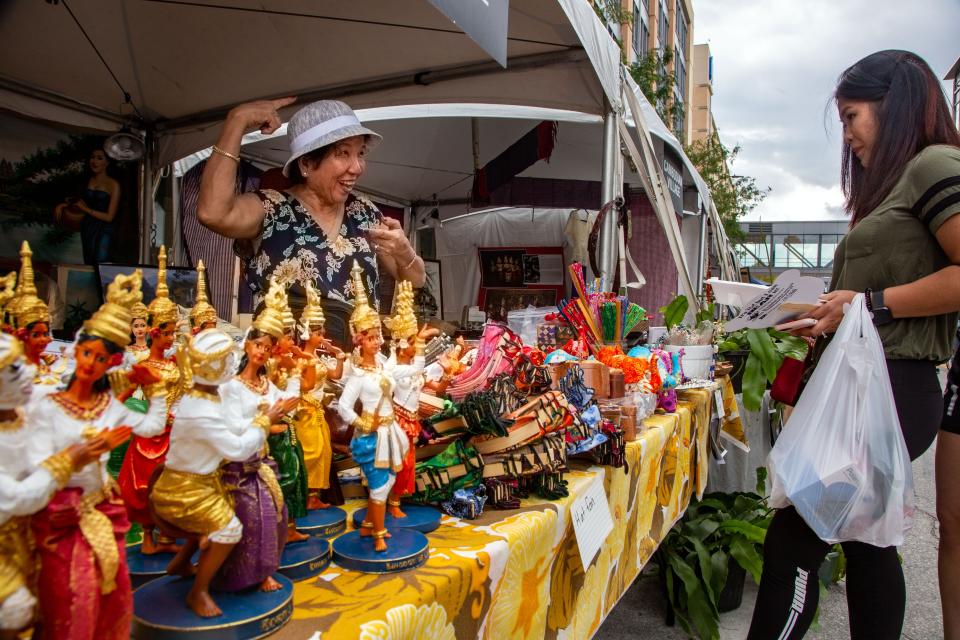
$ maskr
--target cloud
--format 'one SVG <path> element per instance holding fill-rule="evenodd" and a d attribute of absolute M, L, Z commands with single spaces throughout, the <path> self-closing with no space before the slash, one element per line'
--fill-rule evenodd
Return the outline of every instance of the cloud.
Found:
<path fill-rule="evenodd" d="M 734 166 L 734 173 L 756 177 L 758 186 L 774 189 L 756 213 L 763 213 L 764 219 L 804 219 L 828 215 L 843 203 L 839 190 L 840 128 L 831 98 L 839 73 L 862 57 L 880 49 L 897 48 L 912 50 L 926 59 L 939 77 L 943 75 L 960 53 L 956 47 L 960 10 L 957 0 L 919 0 L 908 4 L 886 0 L 694 0 L 694 35 L 696 43 L 709 42 L 714 60 L 713 112 L 722 139 L 729 147 L 740 143 L 742 151 Z"/>

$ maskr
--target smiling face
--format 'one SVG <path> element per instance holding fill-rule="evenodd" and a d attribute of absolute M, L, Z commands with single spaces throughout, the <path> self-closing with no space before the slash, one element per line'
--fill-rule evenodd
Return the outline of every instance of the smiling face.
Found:
<path fill-rule="evenodd" d="M 301 172 L 304 176 L 307 187 L 326 202 L 339 204 L 344 202 L 365 170 L 367 146 L 364 136 L 356 136 L 336 142 L 333 146 L 317 164 L 307 159 L 300 159 Z"/>
<path fill-rule="evenodd" d="M 76 366 L 75 375 L 77 380 L 91 384 L 103 377 L 111 365 L 111 355 L 104 343 L 99 339 L 91 339 L 77 345 L 75 349 Z"/>
<path fill-rule="evenodd" d="M 37 322 L 32 324 L 26 329 L 26 333 L 23 337 L 24 349 L 27 358 L 31 363 L 36 363 L 43 352 L 52 339 L 50 335 L 49 328 L 47 324 L 43 322 Z"/>
<path fill-rule="evenodd" d="M 875 144 L 878 127 L 875 102 L 861 101 L 839 98 L 837 102 L 838 110 L 843 129 L 843 139 L 860 161 L 864 167 L 868 167 Z"/>
<path fill-rule="evenodd" d="M 92 172 L 96 174 L 103 173 L 107 168 L 109 161 L 104 151 L 100 149 L 92 151 L 89 161 L 89 166 Z"/>
<path fill-rule="evenodd" d="M 274 339 L 267 335 L 254 339 L 245 341 L 244 346 L 244 351 L 248 359 L 249 363 L 258 369 L 263 366 L 269 357 L 274 346 Z"/>

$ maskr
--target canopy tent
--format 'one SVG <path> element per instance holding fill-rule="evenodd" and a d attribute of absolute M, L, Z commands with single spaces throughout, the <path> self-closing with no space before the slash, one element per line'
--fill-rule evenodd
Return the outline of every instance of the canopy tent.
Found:
<path fill-rule="evenodd" d="M 483 103 L 557 109 L 606 120 L 604 141 L 608 152 L 602 157 L 605 197 L 620 173 L 618 131 L 612 123 L 623 110 L 619 50 L 588 4 L 579 0 L 511 0 L 505 70 L 426 0 L 313 3 L 309 0 L 277 0 L 266 5 L 256 0 L 145 0 L 141 2 L 75 0 L 70 3 L 7 3 L 0 26 L 0 108 L 42 120 L 109 132 L 125 125 L 145 132 L 147 142 L 142 201 L 151 203 L 157 168 L 211 145 L 230 106 L 256 98 L 296 95 L 299 103 L 330 97 L 345 99 L 357 109 L 394 105 Z M 600 241 L 608 257 L 618 252 L 609 224 Z M 404 181 L 402 168 L 384 166 L 383 180 L 392 172 L 396 184 Z M 149 234 L 142 233 L 141 257 L 149 253 Z M 661 135 L 666 128 L 655 118 L 647 118 Z M 668 132 L 658 138 L 679 148 Z M 43 37 L 37 37 L 37 24 L 44 24 Z M 145 224 L 153 213 L 144 207 Z M 295 104 L 280 115 L 289 116 Z"/>

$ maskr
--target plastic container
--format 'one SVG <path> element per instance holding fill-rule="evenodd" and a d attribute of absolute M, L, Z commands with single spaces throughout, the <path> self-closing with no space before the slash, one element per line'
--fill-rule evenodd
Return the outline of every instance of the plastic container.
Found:
<path fill-rule="evenodd" d="M 529 306 L 527 308 L 508 312 L 507 317 L 507 323 L 510 329 L 519 335 L 525 345 L 532 346 L 537 346 L 537 326 L 543 323 L 547 315 L 557 313 L 556 307 L 544 307 L 540 308 Z"/>
<path fill-rule="evenodd" d="M 691 345 L 687 346 L 671 345 L 664 345 L 664 349 L 670 353 L 683 352 L 681 356 L 681 366 L 685 379 L 694 379 L 703 380 L 710 379 L 714 353 L 714 347 L 712 344 L 708 345 Z"/>

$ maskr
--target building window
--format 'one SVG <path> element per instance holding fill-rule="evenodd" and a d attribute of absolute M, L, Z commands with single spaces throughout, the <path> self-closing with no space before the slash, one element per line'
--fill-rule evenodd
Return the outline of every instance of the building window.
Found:
<path fill-rule="evenodd" d="M 953 111 L 954 113 L 955 123 L 959 129 L 960 127 L 960 73 L 954 78 L 953 93 Z"/>
<path fill-rule="evenodd" d="M 645 55 L 649 45 L 649 37 L 648 18 L 646 6 L 646 0 L 643 0 L 643 4 L 642 8 L 635 1 L 633 7 L 633 26 L 632 45 L 634 56 L 634 61 L 640 61 Z"/>
<path fill-rule="evenodd" d="M 676 0 L 675 9 L 675 27 L 676 37 L 675 42 L 683 56 L 686 54 L 688 42 L 688 20 L 683 5 L 682 0 Z"/>
<path fill-rule="evenodd" d="M 659 0 L 658 5 L 657 36 L 657 46 L 661 53 L 665 52 L 666 50 L 668 23 L 668 17 L 667 8 L 664 0 Z"/>

